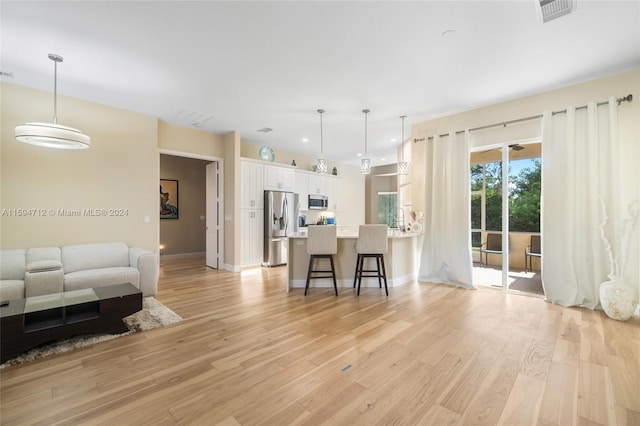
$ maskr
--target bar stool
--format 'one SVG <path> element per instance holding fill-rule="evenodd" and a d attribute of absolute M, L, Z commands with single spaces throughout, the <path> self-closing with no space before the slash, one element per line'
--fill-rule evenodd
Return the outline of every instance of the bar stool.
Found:
<path fill-rule="evenodd" d="M 305 289 L 305 296 L 309 287 L 310 280 L 320 278 L 332 278 L 336 297 L 338 294 L 333 256 L 337 251 L 337 235 L 336 226 L 308 226 L 307 248 L 307 252 L 310 256 Z M 324 258 L 329 259 L 331 270 L 321 269 L 313 269 L 315 259 L 321 259 Z M 312 274 L 321 273 L 328 273 L 331 272 L 331 275 L 320 275 L 312 276 Z"/>
<path fill-rule="evenodd" d="M 378 279 L 380 288 L 382 288 L 382 279 L 384 280 L 385 292 L 388 297 L 388 292 L 386 272 L 384 260 L 384 254 L 386 254 L 388 249 L 388 234 L 387 225 L 360 225 L 358 240 L 356 246 L 356 250 L 358 254 L 354 279 L 354 287 L 358 284 L 357 294 L 360 294 L 361 283 L 362 277 L 377 277 Z M 367 258 L 375 258 L 377 270 L 364 270 L 364 260 Z M 366 273 L 376 273 L 374 274 L 364 274 Z"/>

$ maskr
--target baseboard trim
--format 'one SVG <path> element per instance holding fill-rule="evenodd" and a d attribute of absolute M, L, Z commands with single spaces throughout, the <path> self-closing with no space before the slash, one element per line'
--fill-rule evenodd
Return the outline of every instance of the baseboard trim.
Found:
<path fill-rule="evenodd" d="M 188 258 L 206 256 L 206 252 L 192 252 L 190 253 L 182 253 L 176 254 L 160 255 L 161 260 L 162 259 L 171 259 Z"/>

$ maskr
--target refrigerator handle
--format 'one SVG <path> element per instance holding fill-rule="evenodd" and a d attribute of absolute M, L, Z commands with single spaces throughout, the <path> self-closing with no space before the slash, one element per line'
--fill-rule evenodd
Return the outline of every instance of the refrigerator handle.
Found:
<path fill-rule="evenodd" d="M 288 200 L 286 196 L 284 198 L 284 202 L 283 217 L 285 226 L 284 227 L 284 235 L 287 236 L 288 234 L 289 219 L 288 216 Z"/>

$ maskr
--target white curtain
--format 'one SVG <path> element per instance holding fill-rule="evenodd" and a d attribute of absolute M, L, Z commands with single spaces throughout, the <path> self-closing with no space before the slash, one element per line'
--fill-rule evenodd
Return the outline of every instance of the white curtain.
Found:
<path fill-rule="evenodd" d="M 434 136 L 432 140 L 426 139 L 426 181 L 424 243 L 422 251 L 418 280 L 429 282 L 454 284 L 465 288 L 475 288 L 472 283 L 472 265 L 470 231 L 470 163 L 469 132 L 458 135 L 453 131 L 449 131 L 449 136 L 442 137 Z"/>
<path fill-rule="evenodd" d="M 603 220 L 602 198 L 609 214 L 621 211 L 618 160 L 618 131 L 617 102 L 612 97 L 607 105 L 599 106 L 594 102 L 589 103 L 586 109 L 567 108 L 566 114 L 553 114 L 549 112 L 543 113 L 542 146 L 542 248 L 543 256 L 542 279 L 547 300 L 565 306 L 583 306 L 594 310 L 599 304 L 598 291 L 600 284 L 608 279 L 609 267 L 608 255 L 600 235 L 600 226 Z"/>

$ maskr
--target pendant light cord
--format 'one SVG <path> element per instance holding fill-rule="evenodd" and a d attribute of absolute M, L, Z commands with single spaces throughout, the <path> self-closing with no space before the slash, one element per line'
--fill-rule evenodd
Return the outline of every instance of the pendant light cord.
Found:
<path fill-rule="evenodd" d="M 371 111 L 368 109 L 364 109 L 363 112 L 365 115 L 365 158 L 367 155 L 367 127 L 368 119 L 367 121 L 368 113 Z"/>
<path fill-rule="evenodd" d="M 54 108 L 53 123 L 57 125 L 57 62 L 58 61 L 54 60 Z"/>
<path fill-rule="evenodd" d="M 320 116 L 321 126 L 321 158 L 323 158 L 323 115 L 321 112 Z"/>
<path fill-rule="evenodd" d="M 57 66 L 58 62 L 63 62 L 63 57 L 56 54 L 50 53 L 47 57 L 54 62 L 54 107 L 53 124 L 57 124 Z"/>
<path fill-rule="evenodd" d="M 403 161 L 404 142 L 404 121 L 406 117 L 405 115 L 401 116 L 400 117 L 402 121 L 402 127 L 401 131 L 402 137 L 401 142 L 401 146 L 400 157 L 402 163 Z"/>
<path fill-rule="evenodd" d="M 320 115 L 320 126 L 321 146 L 321 156 L 322 160 L 324 158 L 323 155 L 323 113 L 326 112 L 322 109 L 318 109 L 317 111 Z"/>

